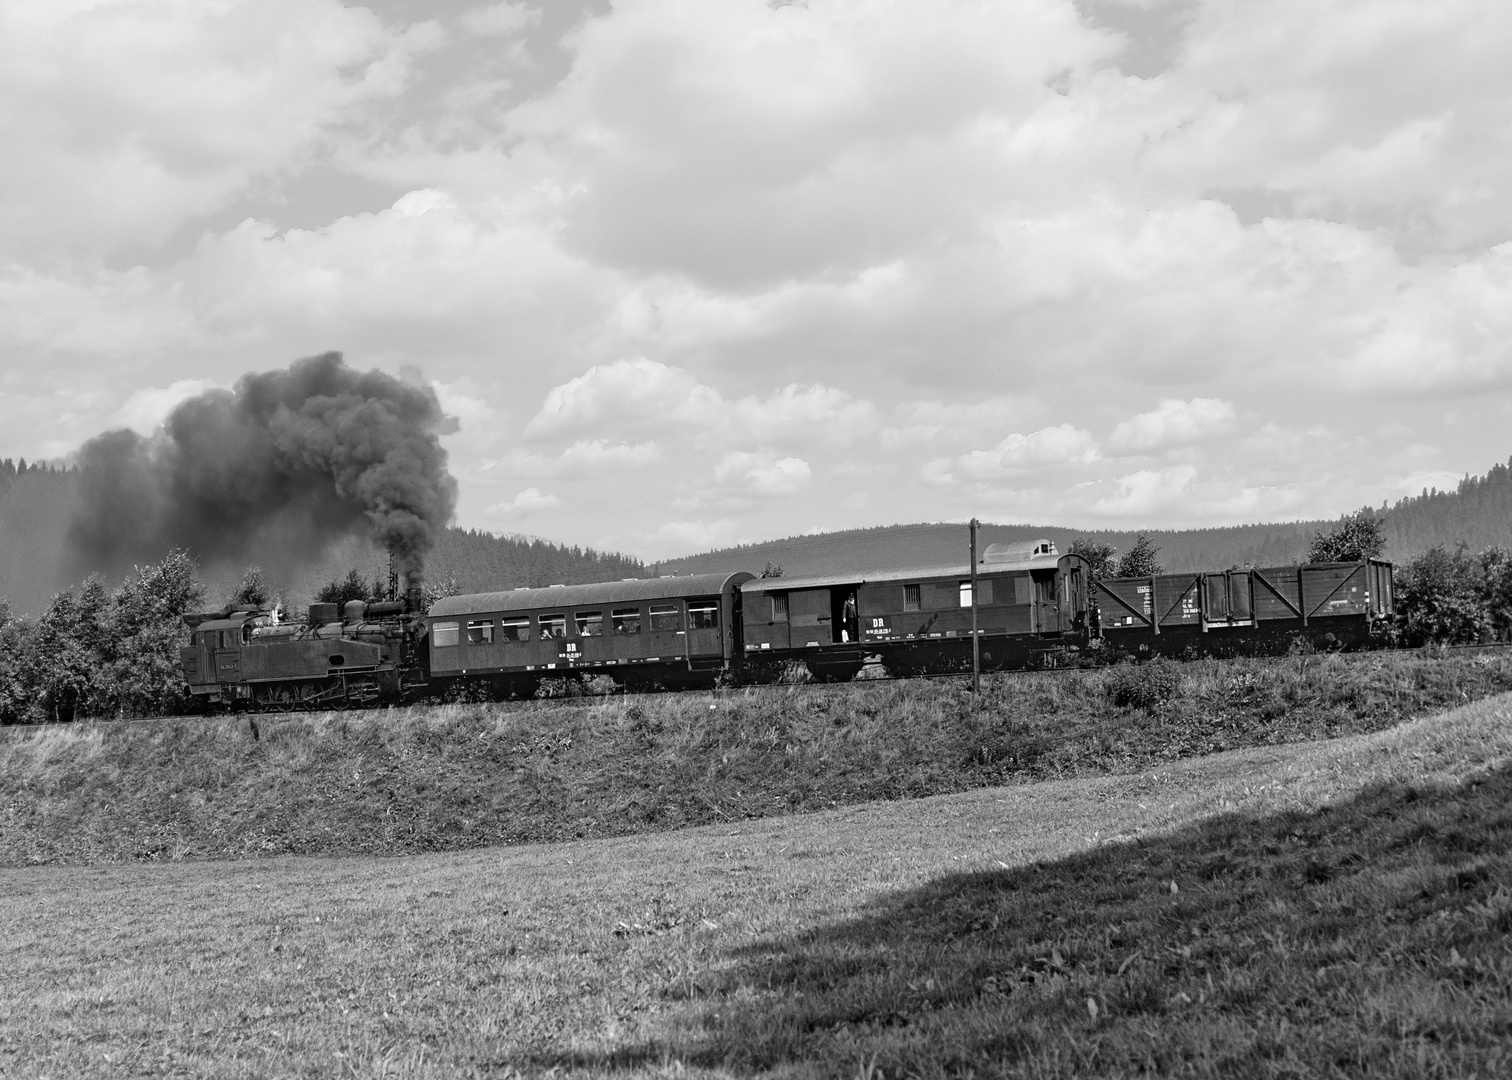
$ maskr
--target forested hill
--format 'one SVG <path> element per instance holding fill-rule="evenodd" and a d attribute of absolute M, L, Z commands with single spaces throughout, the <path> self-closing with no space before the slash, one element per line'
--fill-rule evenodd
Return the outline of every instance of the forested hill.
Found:
<path fill-rule="evenodd" d="M 760 572 L 768 562 L 781 566 L 787 576 L 918 566 L 965 565 L 968 557 L 968 530 L 959 523 L 920 523 L 795 537 L 732 548 L 661 563 L 662 573 L 692 574 L 732 569 Z M 1248 564 L 1273 565 L 1295 561 L 1323 522 L 1288 523 L 1196 530 L 1145 530 L 1159 548 L 1159 560 L 1167 569 L 1179 571 Z M 1126 551 L 1138 537 L 1138 531 L 1080 530 L 1050 525 L 983 525 L 979 531 L 979 548 L 1001 542 L 1051 539 L 1063 553 L 1075 538 L 1086 536 Z"/>
<path fill-rule="evenodd" d="M 524 586 L 536 587 L 557 584 L 578 584 L 647 576 L 647 568 L 641 561 L 621 554 L 559 544 L 539 538 L 513 535 L 499 536 L 482 530 L 446 529 L 428 560 L 428 574 L 434 579 L 453 578 L 462 592 L 506 590 Z"/>
<path fill-rule="evenodd" d="M 787 576 L 915 566 L 964 564 L 967 557 L 967 530 L 963 524 L 921 523 L 793 537 L 714 551 L 661 563 L 661 572 L 684 574 L 744 569 L 759 573 L 767 563 L 781 566 Z M 1382 509 L 1387 541 L 1386 557 L 1403 561 L 1437 545 L 1453 548 L 1463 542 L 1474 552 L 1493 546 L 1512 547 L 1512 462 L 1493 466 L 1485 476 L 1465 477 L 1454 491 L 1429 490 Z M 1158 561 L 1170 571 L 1213 569 L 1239 565 L 1282 565 L 1301 560 L 1314 533 L 1332 522 L 1318 520 L 1187 530 L 1144 530 L 1159 548 Z M 983 525 L 979 540 L 982 547 L 997 542 L 1051 538 L 1063 552 L 1077 537 L 1087 537 L 1126 552 L 1139 534 L 1133 531 L 1076 529 L 1052 525 Z"/>
<path fill-rule="evenodd" d="M 1466 476 L 1453 491 L 1424 491 L 1421 495 L 1401 499 L 1385 513 L 1391 553 L 1416 554 L 1436 545 L 1453 546 L 1463 542 L 1474 552 L 1493 546 L 1512 546 L 1512 458 L 1507 463 L 1495 465 L 1483 476 Z"/>

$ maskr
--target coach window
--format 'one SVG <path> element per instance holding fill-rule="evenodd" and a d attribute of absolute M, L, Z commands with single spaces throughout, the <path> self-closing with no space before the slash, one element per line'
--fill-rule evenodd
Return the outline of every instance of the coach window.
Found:
<path fill-rule="evenodd" d="M 529 619 L 525 617 L 513 617 L 500 619 L 501 640 L 523 642 L 529 640 Z"/>
<path fill-rule="evenodd" d="M 906 584 L 904 588 L 903 611 L 908 612 L 916 612 L 921 610 L 921 586 L 917 584 Z"/>
<path fill-rule="evenodd" d="M 539 636 L 542 640 L 562 638 L 566 637 L 566 620 L 565 613 L 557 613 L 555 614 L 543 614 L 538 617 Z"/>
<path fill-rule="evenodd" d="M 478 621 L 470 621 L 467 625 L 467 640 L 469 644 L 487 644 L 492 643 L 494 635 L 494 624 L 492 620 L 482 620 Z"/>
<path fill-rule="evenodd" d="M 789 621 L 789 598 L 787 593 L 774 593 L 770 595 L 771 607 L 771 621 L 778 623 L 785 623 Z"/>
<path fill-rule="evenodd" d="M 972 606 L 972 583 L 968 580 L 959 583 L 959 606 L 962 608 L 968 608 Z"/>
<path fill-rule="evenodd" d="M 602 636 L 602 611 L 580 611 L 575 614 L 575 621 L 577 634 L 582 637 Z"/>
<path fill-rule="evenodd" d="M 677 605 L 651 605 L 649 613 L 650 631 L 655 632 L 673 632 L 682 630 L 679 609 Z"/>
<path fill-rule="evenodd" d="M 1014 577 L 1014 604 L 1027 605 L 1033 602 L 1033 589 L 1031 577 L 1025 573 Z"/>
<path fill-rule="evenodd" d="M 688 606 L 689 629 L 717 629 L 719 625 L 719 600 L 714 600 L 689 601 Z"/>
<path fill-rule="evenodd" d="M 457 646 L 459 640 L 459 624 L 455 622 L 436 622 L 432 628 L 432 644 L 437 647 Z"/>
<path fill-rule="evenodd" d="M 641 612 L 639 608 L 629 608 L 613 609 L 612 614 L 612 624 L 615 634 L 639 634 L 641 629 Z"/>

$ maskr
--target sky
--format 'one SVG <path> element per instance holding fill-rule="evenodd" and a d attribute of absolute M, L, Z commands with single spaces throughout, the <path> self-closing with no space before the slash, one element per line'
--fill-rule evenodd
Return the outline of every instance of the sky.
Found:
<path fill-rule="evenodd" d="M 818 530 L 965 517 L 1083 527 L 1186 527 L 1330 516 L 1453 482 L 1512 456 L 1512 11 L 1505 0 L 1230 0 L 558 0 L 544 4 L 460 0 L 0 0 L 0 456 L 64 460 L 96 433 L 125 426 L 149 434 L 184 397 L 333 348 L 355 366 L 429 381 L 458 425 L 444 440 L 461 490 L 457 524 L 658 557 Z"/>

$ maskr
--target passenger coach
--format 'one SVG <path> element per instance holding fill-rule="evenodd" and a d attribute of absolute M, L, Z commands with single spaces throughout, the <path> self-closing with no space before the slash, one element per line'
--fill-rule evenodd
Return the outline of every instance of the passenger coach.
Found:
<path fill-rule="evenodd" d="M 532 695 L 542 679 L 583 674 L 605 674 L 630 687 L 675 686 L 708 682 L 735 662 L 741 584 L 753 575 L 741 573 L 628 580 L 610 583 L 523 589 L 440 598 L 429 610 L 427 624 L 431 678 L 441 686 L 460 679 L 487 684 L 495 694 Z"/>

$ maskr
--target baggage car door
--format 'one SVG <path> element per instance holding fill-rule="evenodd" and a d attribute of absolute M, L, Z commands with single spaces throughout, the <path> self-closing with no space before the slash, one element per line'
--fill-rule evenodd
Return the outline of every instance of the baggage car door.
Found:
<path fill-rule="evenodd" d="M 832 643 L 833 620 L 831 590 L 827 588 L 794 590 L 789 592 L 789 623 L 792 647 L 799 648 L 815 645 L 828 645 Z"/>
<path fill-rule="evenodd" d="M 1036 614 L 1036 627 L 1039 633 L 1061 633 L 1063 629 L 1062 611 L 1057 593 L 1055 571 L 1033 571 L 1033 580 Z"/>

